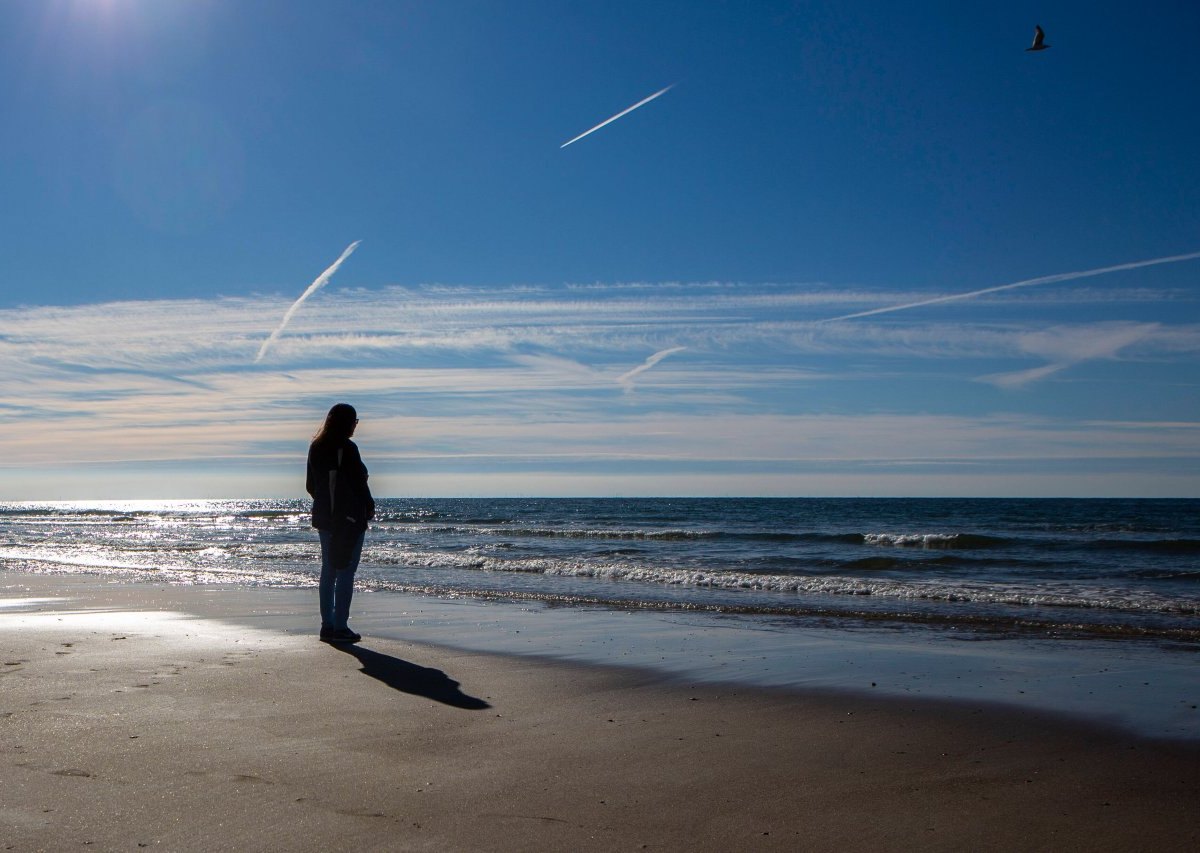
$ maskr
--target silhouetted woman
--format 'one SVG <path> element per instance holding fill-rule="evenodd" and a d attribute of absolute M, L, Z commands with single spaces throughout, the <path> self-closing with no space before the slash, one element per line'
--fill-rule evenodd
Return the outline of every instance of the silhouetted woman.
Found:
<path fill-rule="evenodd" d="M 320 638 L 332 642 L 356 642 L 362 638 L 348 627 L 348 619 L 355 572 L 359 563 L 365 532 L 375 512 L 375 504 L 368 486 L 368 473 L 356 445 L 351 439 L 358 422 L 356 410 L 350 404 L 338 403 L 330 409 L 321 428 L 311 442 L 308 454 L 306 488 L 313 499 L 312 524 L 319 532 L 322 557 L 319 596 L 321 620 Z"/>

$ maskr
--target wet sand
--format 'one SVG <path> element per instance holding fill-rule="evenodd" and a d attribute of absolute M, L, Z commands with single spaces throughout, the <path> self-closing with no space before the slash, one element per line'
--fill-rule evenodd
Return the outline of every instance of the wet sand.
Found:
<path fill-rule="evenodd" d="M 662 680 L 646 671 L 565 664 L 369 636 L 356 648 L 318 643 L 295 613 L 250 624 L 242 617 L 266 599 L 256 590 L 144 586 L 0 572 L 0 849 L 330 850 L 1191 850 L 1200 844 L 1200 746 L 1145 739 L 1069 719 L 974 704 Z"/>

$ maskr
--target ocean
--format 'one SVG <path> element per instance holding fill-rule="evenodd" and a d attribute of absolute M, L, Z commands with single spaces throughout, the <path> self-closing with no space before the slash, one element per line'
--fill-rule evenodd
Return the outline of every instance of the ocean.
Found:
<path fill-rule="evenodd" d="M 522 601 L 605 609 L 710 612 L 771 621 L 772 628 L 867 625 L 972 636 L 1031 636 L 1046 640 L 1126 640 L 1186 648 L 1200 643 L 1200 500 L 1098 499 L 821 499 L 681 498 L 513 499 L 384 499 L 367 539 L 358 577 L 358 588 L 445 598 Z M 319 572 L 319 549 L 304 500 L 0 503 L 0 569 L 22 572 L 83 573 L 172 583 L 311 588 Z"/>

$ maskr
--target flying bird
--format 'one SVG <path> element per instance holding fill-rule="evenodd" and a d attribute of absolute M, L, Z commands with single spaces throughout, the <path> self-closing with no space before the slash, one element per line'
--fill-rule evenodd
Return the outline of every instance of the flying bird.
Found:
<path fill-rule="evenodd" d="M 660 90 L 636 103 L 572 139 L 561 145 L 559 149 L 564 148 L 596 131 L 610 123 L 620 118 L 659 97 L 671 89 L 675 85 L 673 84 Z"/>
<path fill-rule="evenodd" d="M 1040 51 L 1048 48 L 1051 46 L 1044 43 L 1045 34 L 1040 25 L 1035 25 L 1035 33 L 1032 45 L 1026 49 L 1027 52 L 1032 51 Z"/>

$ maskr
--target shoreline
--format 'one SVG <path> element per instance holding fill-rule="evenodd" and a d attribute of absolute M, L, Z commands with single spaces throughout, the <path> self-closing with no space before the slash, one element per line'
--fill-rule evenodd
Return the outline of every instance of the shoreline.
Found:
<path fill-rule="evenodd" d="M 15 851 L 92 844 L 98 849 L 322 849 L 338 846 L 367 849 L 732 850 L 1068 849 L 1188 849 L 1200 842 L 1200 745 L 1158 741 L 1056 715 L 912 696 L 770 688 L 478 650 L 367 632 L 358 647 L 340 649 L 317 642 L 306 608 L 315 593 L 246 589 L 137 585 L 9 572 L 0 574 L 0 760 L 6 787 L 0 830 Z M 355 603 L 365 629 L 373 609 Z"/>
<path fill-rule="evenodd" d="M 666 682 L 726 684 L 744 687 L 950 701 L 1027 713 L 1049 714 L 1152 739 L 1200 743 L 1200 676 L 1195 647 L 1145 640 L 1043 638 L 1027 635 L 982 635 L 976 632 L 814 620 L 778 619 L 731 614 L 559 604 L 498 598 L 438 597 L 401 592 L 360 590 L 355 595 L 352 621 L 366 637 L 420 643 L 451 650 L 501 654 L 546 662 L 636 670 Z M 252 587 L 235 584 L 175 585 L 86 574 L 45 574 L 0 570 L 0 593 L 12 583 L 36 589 L 42 584 L 58 596 L 63 589 L 104 590 L 133 602 L 153 589 L 198 591 L 185 597 L 198 612 L 247 625 L 305 637 L 314 633 L 315 588 Z"/>

